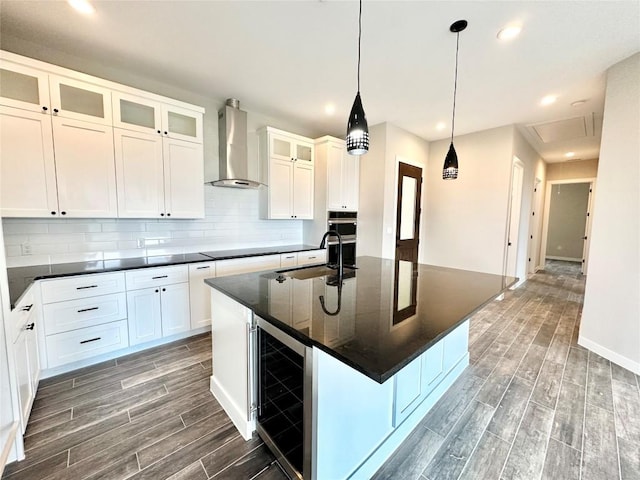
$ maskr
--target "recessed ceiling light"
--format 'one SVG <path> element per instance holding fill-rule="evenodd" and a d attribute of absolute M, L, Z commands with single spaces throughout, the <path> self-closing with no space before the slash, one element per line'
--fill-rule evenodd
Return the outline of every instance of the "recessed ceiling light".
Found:
<path fill-rule="evenodd" d="M 324 109 L 326 114 L 328 115 L 332 115 L 334 114 L 336 109 L 334 104 L 331 103 L 326 105 Z"/>
<path fill-rule="evenodd" d="M 540 104 L 543 106 L 547 106 L 552 104 L 556 101 L 558 97 L 555 95 L 547 95 L 541 99 Z"/>
<path fill-rule="evenodd" d="M 500 30 L 497 35 L 497 39 L 505 41 L 510 40 L 516 37 L 520 34 L 521 30 L 521 26 L 517 25 L 510 25 Z"/>
<path fill-rule="evenodd" d="M 441 131 L 445 129 L 446 127 L 446 123 L 444 122 L 438 122 L 436 125 L 436 129 L 439 131 Z"/>
<path fill-rule="evenodd" d="M 586 102 L 586 100 L 577 100 L 579 101 L 575 101 L 570 104 L 573 107 L 578 107 L 584 105 Z"/>
<path fill-rule="evenodd" d="M 67 0 L 69 5 L 76 10 L 81 13 L 86 14 L 92 14 L 95 12 L 95 8 L 90 4 L 88 0 Z"/>
<path fill-rule="evenodd" d="M 570 151 L 570 152 L 565 153 L 565 157 L 570 158 L 574 157 L 575 156 L 575 152 Z"/>

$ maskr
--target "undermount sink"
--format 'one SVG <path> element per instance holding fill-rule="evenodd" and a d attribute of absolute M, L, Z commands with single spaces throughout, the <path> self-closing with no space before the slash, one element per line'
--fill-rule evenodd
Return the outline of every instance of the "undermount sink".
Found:
<path fill-rule="evenodd" d="M 292 278 L 302 280 L 327 276 L 337 276 L 337 270 L 326 265 L 319 265 L 317 266 L 297 268 L 282 270 L 276 272 Z M 343 277 L 348 278 L 353 275 L 356 269 L 352 267 L 344 267 L 344 273 Z"/>

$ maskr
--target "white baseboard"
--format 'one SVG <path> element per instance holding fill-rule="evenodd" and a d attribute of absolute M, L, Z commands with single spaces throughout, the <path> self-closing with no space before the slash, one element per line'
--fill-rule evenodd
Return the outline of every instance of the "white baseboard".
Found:
<path fill-rule="evenodd" d="M 582 262 L 582 258 L 569 257 L 555 256 L 547 256 L 546 259 L 551 260 L 556 260 L 567 261 L 571 262 L 580 263 Z"/>
<path fill-rule="evenodd" d="M 19 422 L 15 421 L 3 429 L 0 433 L 0 438 L 3 442 L 2 449 L 0 452 L 0 477 L 2 477 L 6 464 L 16 460 L 15 443 L 19 428 Z"/>
<path fill-rule="evenodd" d="M 247 413 L 240 408 L 238 406 L 220 383 L 212 375 L 210 378 L 210 391 L 223 408 L 234 424 L 243 438 L 246 440 L 252 439 L 252 435 L 255 430 L 255 420 L 247 421 L 246 417 Z"/>
<path fill-rule="evenodd" d="M 636 362 L 613 351 L 597 343 L 582 336 L 579 336 L 578 340 L 578 344 L 586 348 L 620 366 L 635 373 L 635 374 L 640 375 L 640 362 Z"/>

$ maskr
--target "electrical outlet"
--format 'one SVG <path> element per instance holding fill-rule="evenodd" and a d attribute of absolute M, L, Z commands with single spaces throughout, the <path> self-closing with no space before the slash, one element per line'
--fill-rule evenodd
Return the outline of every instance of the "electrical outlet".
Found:
<path fill-rule="evenodd" d="M 30 244 L 28 243 L 22 243 L 21 246 L 22 255 L 31 255 L 32 253 L 32 248 Z"/>

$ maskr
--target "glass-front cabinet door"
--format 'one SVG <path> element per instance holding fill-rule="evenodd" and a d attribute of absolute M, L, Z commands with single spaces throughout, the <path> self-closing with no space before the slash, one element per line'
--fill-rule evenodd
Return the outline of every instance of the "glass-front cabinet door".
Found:
<path fill-rule="evenodd" d="M 299 141 L 295 141 L 295 159 L 298 161 L 302 161 L 312 163 L 314 159 L 313 156 L 313 144 Z"/>
<path fill-rule="evenodd" d="M 61 117 L 92 122 L 112 126 L 111 90 L 84 82 L 59 76 L 51 75 L 49 79 L 50 86 L 52 114 Z"/>
<path fill-rule="evenodd" d="M 203 116 L 200 112 L 166 104 L 162 106 L 162 135 L 173 139 L 184 140 L 199 143 L 203 142 L 203 128 L 202 124 Z"/>
<path fill-rule="evenodd" d="M 271 133 L 269 136 L 269 155 L 271 158 L 286 161 L 293 161 L 293 143 L 291 138 Z"/>
<path fill-rule="evenodd" d="M 112 92 L 113 112 L 113 118 L 114 126 L 119 128 L 147 133 L 158 134 L 162 134 L 162 104 L 154 101 L 128 94 L 117 92 Z"/>
<path fill-rule="evenodd" d="M 50 113 L 50 108 L 48 74 L 42 71 L 5 61 L 0 62 L 0 104 L 6 106 L 24 109 L 37 112 Z"/>

